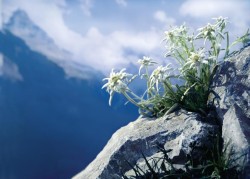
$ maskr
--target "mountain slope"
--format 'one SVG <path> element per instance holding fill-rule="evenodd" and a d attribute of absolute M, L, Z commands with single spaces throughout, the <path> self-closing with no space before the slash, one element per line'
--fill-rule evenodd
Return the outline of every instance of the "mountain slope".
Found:
<path fill-rule="evenodd" d="M 48 36 L 45 31 L 38 26 L 29 17 L 25 11 L 18 9 L 12 15 L 10 19 L 3 27 L 5 30 L 9 31 L 16 36 L 20 38 L 33 50 L 40 53 L 45 55 L 48 59 L 56 64 L 63 69 L 68 77 L 73 77 L 85 79 L 93 78 L 99 75 L 94 69 L 86 65 L 80 64 L 72 60 L 72 54 L 66 50 L 62 49 L 57 46 L 52 38 Z"/>
<path fill-rule="evenodd" d="M 108 98 L 108 94 L 100 89 L 102 85 L 99 79 L 92 79 L 91 81 L 65 78 L 65 72 L 48 58 L 38 53 L 31 50 L 22 40 L 6 30 L 4 33 L 0 32 L 0 51 L 4 57 L 4 63 L 8 61 L 18 68 L 18 72 L 22 78 L 11 80 L 2 76 L 0 78 L 0 144 L 0 178 L 36 179 L 69 178 L 84 168 L 96 155 L 99 152 L 115 130 L 137 117 L 137 110 L 131 106 L 121 109 L 118 105 L 115 110 L 107 105 Z M 115 98 L 114 104 L 120 104 L 124 100 L 119 98 Z"/>

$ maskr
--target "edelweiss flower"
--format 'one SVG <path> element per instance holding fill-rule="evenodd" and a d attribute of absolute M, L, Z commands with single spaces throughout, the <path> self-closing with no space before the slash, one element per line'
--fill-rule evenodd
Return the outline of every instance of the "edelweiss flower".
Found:
<path fill-rule="evenodd" d="M 197 52 L 190 52 L 190 55 L 181 70 L 182 70 L 182 73 L 191 69 L 195 69 L 194 68 L 197 70 L 197 74 L 198 78 L 200 75 L 200 71 L 202 64 L 208 64 L 208 60 L 206 59 L 205 58 L 204 49 L 202 49 Z"/>
<path fill-rule="evenodd" d="M 140 63 L 141 65 L 139 69 L 139 74 L 140 76 L 141 69 L 144 67 L 153 66 L 154 64 L 158 64 L 154 61 L 151 61 L 153 60 L 149 57 L 143 56 L 143 59 L 139 59 L 138 61 L 139 65 Z"/>
<path fill-rule="evenodd" d="M 166 41 L 166 48 L 168 52 L 167 51 L 166 56 L 171 55 L 173 55 L 178 49 L 182 49 L 185 43 L 186 44 L 189 38 L 187 28 L 184 23 L 183 25 L 179 26 L 180 27 L 175 27 L 169 30 L 170 31 L 165 31 L 165 36 L 164 41 Z"/>
<path fill-rule="evenodd" d="M 185 36 L 187 32 L 187 29 L 184 23 L 183 25 L 182 25 L 179 27 L 175 27 L 168 31 L 163 32 L 165 33 L 165 39 L 163 40 L 169 41 L 175 42 L 173 41 L 175 41 L 175 37 L 184 36 Z"/>
<path fill-rule="evenodd" d="M 203 60 L 205 56 L 204 51 L 204 49 L 201 50 L 197 52 L 190 52 L 190 55 L 183 67 L 184 70 L 190 69 L 194 67 L 194 66 L 198 66 L 201 63 L 207 63 L 207 61 Z"/>
<path fill-rule="evenodd" d="M 163 32 L 165 33 L 165 39 L 164 40 L 168 41 L 173 39 L 174 37 L 174 35 L 176 35 L 174 31 L 172 29 L 171 31 L 167 31 Z"/>
<path fill-rule="evenodd" d="M 106 80 L 108 81 L 107 83 L 103 85 L 102 89 L 105 88 L 110 95 L 109 101 L 109 105 L 111 105 L 112 97 L 113 99 L 114 92 L 121 93 L 122 93 L 128 90 L 127 84 L 130 83 L 133 78 L 129 79 L 132 75 L 125 72 L 126 69 L 125 68 L 118 72 L 114 72 L 114 70 L 113 68 L 110 74 L 109 78 L 105 78 L 102 80 Z"/>
<path fill-rule="evenodd" d="M 215 27 L 215 25 L 211 25 L 209 22 L 205 27 L 199 28 L 198 31 L 200 31 L 196 37 L 197 38 L 203 38 L 207 39 L 207 38 L 211 39 L 215 38 L 216 25 Z"/>
<path fill-rule="evenodd" d="M 228 19 L 226 16 L 225 18 L 221 16 L 217 18 L 211 18 L 214 19 L 216 21 L 215 26 L 217 26 L 218 29 L 219 27 L 220 32 L 222 32 L 226 26 L 228 22 L 227 18 Z"/>
<path fill-rule="evenodd" d="M 190 55 L 188 59 L 189 60 L 193 63 L 196 63 L 200 61 L 204 56 L 204 55 L 203 51 L 199 51 L 198 53 L 192 52 L 190 52 Z"/>
<path fill-rule="evenodd" d="M 170 70 L 172 70 L 172 68 L 170 68 L 170 64 L 166 65 L 168 66 L 163 67 L 162 65 L 157 67 L 152 73 L 150 77 L 150 87 L 153 87 L 155 84 L 156 86 L 157 91 L 159 91 L 159 83 L 162 83 L 170 74 Z"/>
<path fill-rule="evenodd" d="M 227 22 L 228 24 L 227 18 L 224 18 L 221 16 L 217 18 L 212 18 L 216 21 L 213 25 L 209 23 L 204 27 L 198 29 L 199 32 L 196 38 L 205 38 L 204 45 L 207 39 L 211 40 L 215 40 L 218 36 L 222 39 L 224 39 L 223 30 L 225 29 Z"/>
<path fill-rule="evenodd" d="M 178 28 L 179 34 L 186 34 L 187 32 L 187 28 L 185 24 L 185 23 Z"/>

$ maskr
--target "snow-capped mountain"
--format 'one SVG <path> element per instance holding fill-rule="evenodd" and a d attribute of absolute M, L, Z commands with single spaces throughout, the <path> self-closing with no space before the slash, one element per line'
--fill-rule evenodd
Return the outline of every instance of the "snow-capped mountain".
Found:
<path fill-rule="evenodd" d="M 50 179 L 58 178 L 62 179 L 70 178 L 85 167 L 98 153 L 103 147 L 113 132 L 130 121 L 135 119 L 138 114 L 136 108 L 129 105 L 125 107 L 120 105 L 125 103 L 125 99 L 115 96 L 113 103 L 115 107 L 111 108 L 108 105 L 108 94 L 103 90 L 101 90 L 102 85 L 100 75 L 94 71 L 87 74 L 86 70 L 91 70 L 90 68 L 67 62 L 62 58 L 59 64 L 57 60 L 50 58 L 48 54 L 44 55 L 45 51 L 40 51 L 31 47 L 34 42 L 40 43 L 60 54 L 71 55 L 66 52 L 56 47 L 52 40 L 40 29 L 29 21 L 27 21 L 27 17 L 23 11 L 17 11 L 0 33 L 0 134 L 0 179 Z M 82 78 L 65 78 L 65 70 L 67 75 L 77 73 L 90 75 L 92 78 L 80 76 Z M 44 39 L 41 42 L 37 39 Z"/>
<path fill-rule="evenodd" d="M 18 66 L 10 60 L 7 58 L 1 53 L 0 54 L 0 77 L 6 78 L 12 81 L 16 81 L 23 80 L 23 78 L 19 71 Z"/>
<path fill-rule="evenodd" d="M 71 53 L 64 49 L 60 49 L 54 42 L 52 38 L 50 37 L 39 27 L 31 20 L 25 11 L 19 9 L 15 11 L 7 23 L 3 25 L 3 30 L 7 30 L 18 37 L 24 40 L 27 45 L 33 50 L 38 52 L 42 54 L 62 68 L 63 68 L 67 77 L 75 77 L 83 79 L 90 79 L 100 74 L 90 67 L 85 65 L 79 64 L 70 60 L 72 57 Z"/>

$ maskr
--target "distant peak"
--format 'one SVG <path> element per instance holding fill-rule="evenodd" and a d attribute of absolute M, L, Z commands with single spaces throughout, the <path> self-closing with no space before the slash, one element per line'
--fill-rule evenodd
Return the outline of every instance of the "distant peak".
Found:
<path fill-rule="evenodd" d="M 33 22 L 25 11 L 20 9 L 17 9 L 12 15 L 8 22 L 5 24 L 4 25 L 4 29 L 11 31 L 13 33 L 18 36 L 22 37 L 24 34 L 25 32 L 25 35 L 29 35 L 33 36 L 38 33 L 36 32 L 43 33 L 39 35 L 47 36 L 45 32 Z"/>
<path fill-rule="evenodd" d="M 16 17 L 29 18 L 27 13 L 23 10 L 19 9 L 18 9 L 15 11 L 14 12 L 12 16 L 12 19 L 15 15 Z"/>
<path fill-rule="evenodd" d="M 33 23 L 26 12 L 20 9 L 18 9 L 15 11 L 14 12 L 9 20 L 6 25 L 7 27 L 14 24 L 18 23 L 19 25 L 23 24 L 21 25 L 33 24 Z"/>
<path fill-rule="evenodd" d="M 78 64 L 68 59 L 72 58 L 71 53 L 64 49 L 62 49 L 56 45 L 53 39 L 41 28 L 34 22 L 32 20 L 29 16 L 25 11 L 21 9 L 17 9 L 12 15 L 8 22 L 4 26 L 4 30 L 10 31 L 11 33 L 25 41 L 28 47 L 32 50 L 40 53 L 44 55 L 51 61 L 55 63 L 64 70 L 65 73 L 68 78 L 74 77 L 82 79 L 89 79 L 93 76 L 100 75 L 88 66 Z"/>

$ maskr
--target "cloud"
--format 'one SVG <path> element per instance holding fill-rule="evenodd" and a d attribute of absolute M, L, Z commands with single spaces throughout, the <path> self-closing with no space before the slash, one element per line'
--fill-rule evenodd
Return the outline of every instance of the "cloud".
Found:
<path fill-rule="evenodd" d="M 115 0 L 118 5 L 125 7 L 127 6 L 127 4 L 126 0 Z"/>
<path fill-rule="evenodd" d="M 180 9 L 180 12 L 184 15 L 189 15 L 195 17 L 206 17 L 215 16 L 221 14 L 227 14 L 232 12 L 236 12 L 240 13 L 239 9 L 240 10 L 244 9 L 244 1 L 240 0 L 241 1 L 223 0 L 205 0 L 201 1 L 197 0 L 188 0 L 184 3 L 183 3 Z"/>
<path fill-rule="evenodd" d="M 72 40 L 81 38 L 81 35 L 76 33 L 68 28 L 65 23 L 63 17 L 63 12 L 61 8 L 55 2 L 47 0 L 43 1 L 42 0 L 38 0 L 35 2 L 31 2 L 23 1 L 21 2 L 17 0 L 11 0 L 13 1 L 6 2 L 4 10 L 4 16 L 5 22 L 9 20 L 14 11 L 18 10 L 16 9 L 21 9 L 25 11 L 28 15 L 30 19 L 34 22 L 42 29 L 47 33 L 49 37 L 52 37 L 56 44 L 56 45 L 65 47 L 66 48 L 70 48 L 75 44 L 70 44 L 68 43 L 68 39 L 72 39 Z M 45 12 L 47 13 L 42 13 Z"/>
<path fill-rule="evenodd" d="M 1 1 L 0 4 L 0 32 L 2 30 L 3 24 L 3 17 L 2 19 L 3 14 L 2 11 L 3 13 L 2 8 L 3 10 L 2 3 Z"/>
<path fill-rule="evenodd" d="M 9 79 L 13 81 L 22 81 L 23 79 L 22 75 L 20 73 L 17 65 L 10 60 L 5 57 L 4 56 L 4 55 L 0 53 L 0 77 L 8 78 Z"/>
<path fill-rule="evenodd" d="M 250 19 L 249 12 L 250 2 L 245 0 L 201 0 L 203 1 L 197 0 L 186 0 L 181 6 L 179 10 L 182 15 L 185 16 L 189 16 L 198 19 L 216 17 L 220 16 L 229 17 L 229 19 L 235 27 L 243 29 L 247 29 L 249 26 Z"/>
<path fill-rule="evenodd" d="M 31 20 L 37 24 L 54 42 L 60 49 L 64 49 L 68 51 L 72 54 L 71 58 L 64 59 L 65 60 L 80 64 L 91 66 L 91 67 L 104 73 L 109 73 L 111 68 L 121 68 L 132 63 L 136 64 L 138 59 L 145 55 L 155 58 L 159 58 L 163 57 L 164 50 L 161 41 L 163 37 L 163 32 L 158 30 L 158 28 L 150 28 L 143 31 L 135 31 L 132 29 L 127 28 L 123 30 L 114 30 L 110 32 L 102 32 L 98 27 L 94 26 L 90 27 L 85 34 L 80 34 L 74 31 L 65 24 L 64 17 L 64 10 L 61 8 L 66 5 L 63 3 L 59 4 L 53 1 L 45 0 L 41 0 L 26 2 L 25 1 L 21 3 L 19 0 L 12 0 L 9 4 L 9 11 L 5 10 L 5 14 L 10 14 L 17 9 L 22 9 L 26 11 Z M 32 47 L 50 57 L 55 54 L 53 54 L 50 46 L 38 42 L 44 42 L 44 37 L 40 36 L 36 38 L 29 38 L 24 35 L 18 35 L 22 38 L 26 38 L 26 42 Z M 168 17 L 159 10 L 155 15 L 158 19 L 165 24 L 174 22 L 174 19 Z M 91 1 L 81 1 L 86 3 Z M 18 29 L 21 30 L 25 31 L 25 29 Z M 58 58 L 55 55 L 54 58 Z M 70 71 L 72 71 L 72 67 Z M 40 13 L 45 12 L 47 13 Z"/>
<path fill-rule="evenodd" d="M 165 12 L 160 10 L 156 11 L 154 14 L 154 18 L 158 21 L 167 25 L 173 25 L 175 23 L 175 19 L 167 16 Z"/>
<path fill-rule="evenodd" d="M 75 53 L 76 60 L 77 58 L 84 59 L 85 63 L 90 65 L 94 68 L 102 71 L 107 74 L 111 68 L 115 67 L 120 68 L 125 65 L 125 66 L 131 63 L 136 63 L 139 57 L 138 54 L 146 54 L 150 53 L 153 55 L 160 47 L 160 43 L 161 35 L 157 32 L 153 30 L 145 32 L 137 32 L 119 31 L 115 31 L 109 34 L 105 35 L 100 32 L 96 27 L 92 27 L 82 39 L 81 50 Z"/>
<path fill-rule="evenodd" d="M 80 4 L 82 4 L 80 6 L 83 11 L 85 15 L 90 16 L 91 16 L 91 9 L 93 5 L 93 1 L 92 3 L 93 0 L 80 0 Z"/>

